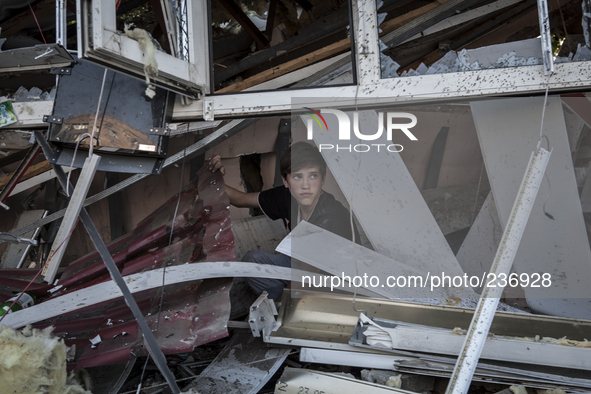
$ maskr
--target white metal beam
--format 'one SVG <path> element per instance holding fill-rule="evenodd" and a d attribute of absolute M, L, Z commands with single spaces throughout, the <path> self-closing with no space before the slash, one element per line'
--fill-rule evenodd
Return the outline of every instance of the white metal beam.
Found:
<path fill-rule="evenodd" d="M 354 0 L 352 5 L 353 11 L 353 23 L 355 31 L 355 42 L 356 46 L 355 50 L 357 69 L 357 74 L 358 84 L 363 85 L 367 85 L 378 82 L 381 78 L 380 65 L 380 53 L 379 42 L 376 4 L 375 0 Z"/>
<path fill-rule="evenodd" d="M 503 283 L 500 276 L 508 277 L 537 196 L 551 153 L 544 149 L 538 147 L 530 156 L 529 162 L 522 180 L 500 243 L 490 269 L 495 276 L 493 280 L 488 281 L 483 288 L 482 295 L 474 314 L 446 392 L 450 394 L 467 394 L 478 360 L 482 354 L 493 319 L 503 291 L 507 284 L 507 280 Z M 520 347 L 518 343 L 513 343 L 510 347 L 516 351 L 511 354 L 526 353 L 531 358 L 529 342 Z M 506 348 L 503 356 L 508 357 Z M 558 354 L 558 349 L 554 349 L 554 354 Z M 516 362 L 527 362 L 522 359 Z M 538 355 L 538 359 L 542 356 Z"/>
<path fill-rule="evenodd" d="M 364 314 L 359 318 L 370 327 L 364 332 L 367 341 L 373 348 L 380 349 L 385 347 L 395 350 L 399 350 L 450 355 L 458 355 L 466 336 L 453 333 L 452 330 L 433 327 L 405 324 L 401 322 L 391 322 L 397 325 L 392 328 L 384 325 L 381 319 L 370 320 Z M 482 355 L 483 359 L 507 362 L 516 362 L 531 365 L 542 365 L 587 370 L 591 370 L 591 360 L 588 356 L 588 348 L 540 342 L 535 342 L 527 339 L 490 337 L 486 339 Z"/>
<path fill-rule="evenodd" d="M 545 92 L 547 84 L 551 92 L 569 89 L 579 89 L 591 87 L 591 61 L 555 64 L 555 70 L 550 79 L 544 75 L 544 65 L 481 70 L 464 72 L 386 79 L 368 85 L 315 88 L 272 92 L 247 92 L 235 94 L 209 96 L 205 99 L 213 101 L 213 109 L 216 119 L 227 117 L 241 117 L 264 114 L 268 115 L 289 113 L 292 108 L 292 100 L 314 97 L 317 104 L 323 108 L 374 108 L 380 105 L 414 104 L 465 99 L 474 99 L 492 96 L 504 96 Z M 203 100 L 196 100 L 190 105 L 183 107 L 178 99 L 174 106 L 173 121 L 195 120 L 203 117 Z"/>
<path fill-rule="evenodd" d="M 166 267 L 166 273 L 164 285 L 162 281 L 162 268 L 123 277 L 128 286 L 131 293 L 135 293 L 168 285 L 202 279 L 226 277 L 254 277 L 290 280 L 293 272 L 290 268 L 239 262 L 205 262 Z M 58 297 L 8 315 L 2 320 L 2 324 L 14 328 L 18 328 L 100 303 L 122 297 L 123 295 L 117 284 L 112 280 Z M 315 275 L 309 273 L 296 270 L 295 275 Z"/>
<path fill-rule="evenodd" d="M 101 159 L 100 156 L 94 154 L 86 159 L 76 186 L 74 190 L 70 192 L 70 200 L 65 215 L 51 249 L 48 259 L 42 272 L 45 281 L 51 284 L 54 280 L 73 231 L 78 219 L 88 192 Z"/>
<path fill-rule="evenodd" d="M 407 357 L 395 355 L 380 354 L 376 354 L 338 350 L 307 348 L 305 347 L 300 350 L 300 362 L 350 366 L 361 368 L 368 368 L 386 370 L 390 370 L 394 369 L 394 362 L 403 360 L 414 361 L 418 359 L 414 357 Z"/>

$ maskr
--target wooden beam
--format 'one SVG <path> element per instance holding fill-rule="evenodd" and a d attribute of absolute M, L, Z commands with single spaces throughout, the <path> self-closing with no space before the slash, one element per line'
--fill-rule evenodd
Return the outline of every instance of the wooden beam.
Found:
<path fill-rule="evenodd" d="M 23 12 L 7 20 L 2 23 L 2 29 L 0 33 L 0 38 L 8 37 L 13 35 L 35 23 L 35 19 L 30 8 L 27 7 Z M 41 19 L 53 13 L 55 9 L 55 0 L 43 0 L 32 7 L 37 19 Z"/>
<path fill-rule="evenodd" d="M 216 93 L 223 93 L 243 91 L 243 90 L 278 77 L 298 69 L 312 64 L 344 51 L 350 49 L 350 39 L 347 38 L 311 53 L 272 68 L 255 75 L 245 80 L 216 91 Z M 386 34 L 402 26 L 412 20 L 426 13 L 449 0 L 437 0 L 437 1 L 385 22 L 381 26 L 382 32 L 380 35 Z"/>
<path fill-rule="evenodd" d="M 433 2 L 422 7 L 416 9 L 398 17 L 390 19 L 390 20 L 383 22 L 380 26 L 384 33 L 390 32 L 421 16 L 435 8 L 443 4 L 449 0 L 438 0 Z"/>
<path fill-rule="evenodd" d="M 349 21 L 348 15 L 343 11 L 336 11 L 322 19 L 319 19 L 309 26 L 306 32 L 293 37 L 286 41 L 262 51 L 256 52 L 237 63 L 227 68 L 215 73 L 214 77 L 217 83 L 224 81 L 247 70 L 269 61 L 282 54 L 307 45 L 313 42 L 344 29 L 348 25 Z"/>
<path fill-rule="evenodd" d="M 497 30 L 499 27 L 514 21 L 532 10 L 536 1 L 527 1 L 510 9 L 489 21 L 476 27 L 472 30 L 458 37 L 451 45 L 451 49 L 457 51 L 462 49 L 477 40 Z M 421 63 L 429 65 L 442 58 L 446 53 L 437 49 L 433 51 L 410 64 L 405 65 L 398 70 L 399 73 L 413 69 L 417 69 Z"/>
<path fill-rule="evenodd" d="M 350 48 L 350 39 L 345 39 L 337 42 L 326 47 L 288 62 L 272 68 L 249 78 L 245 80 L 216 91 L 216 93 L 237 92 L 270 80 L 296 70 L 302 67 L 307 66 L 346 50 Z"/>
<path fill-rule="evenodd" d="M 50 170 L 52 168 L 48 161 L 44 161 L 35 165 L 30 166 L 22 177 L 21 176 L 20 182 L 21 182 Z M 0 189 L 4 188 L 12 176 L 13 173 L 2 176 L 0 179 Z"/>

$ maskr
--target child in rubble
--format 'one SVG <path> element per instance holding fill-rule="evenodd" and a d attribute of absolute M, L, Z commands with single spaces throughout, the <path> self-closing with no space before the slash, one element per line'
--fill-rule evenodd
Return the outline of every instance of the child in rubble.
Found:
<path fill-rule="evenodd" d="M 352 236 L 348 210 L 329 193 L 322 190 L 326 174 L 326 164 L 317 148 L 305 142 L 298 142 L 290 146 L 283 155 L 280 161 L 280 171 L 284 185 L 256 193 L 245 193 L 226 185 L 226 192 L 232 205 L 243 208 L 259 208 L 272 220 L 282 219 L 288 233 L 301 221 L 306 221 L 341 236 L 351 240 Z M 290 282 L 281 280 L 258 278 L 247 278 L 248 283 L 257 295 L 267 290 L 270 299 L 276 299 Z M 279 253 L 275 254 L 268 253 L 258 250 L 252 250 L 243 257 L 241 261 L 291 267 L 291 257 Z M 212 172 L 219 171 L 225 176 L 225 170 L 218 155 L 210 159 L 209 168 Z M 358 240 L 360 236 L 356 235 L 354 239 Z"/>

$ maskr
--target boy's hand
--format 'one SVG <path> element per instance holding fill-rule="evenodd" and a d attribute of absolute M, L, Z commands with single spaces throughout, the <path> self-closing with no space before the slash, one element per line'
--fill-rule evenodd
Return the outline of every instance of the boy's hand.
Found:
<path fill-rule="evenodd" d="M 225 175 L 226 173 L 225 169 L 221 162 L 221 156 L 217 155 L 212 158 L 211 158 L 209 162 L 208 169 L 213 172 L 215 172 L 219 170 L 222 175 Z"/>

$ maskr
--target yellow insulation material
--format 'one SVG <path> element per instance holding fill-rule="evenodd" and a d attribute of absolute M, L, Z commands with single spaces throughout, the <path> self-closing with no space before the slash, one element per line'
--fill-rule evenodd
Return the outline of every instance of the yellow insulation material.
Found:
<path fill-rule="evenodd" d="M 10 327 L 2 326 L 0 330 L 0 388 L 4 394 L 35 394 L 39 393 L 52 394 L 92 394 L 74 381 L 73 375 L 68 377 L 66 369 L 66 346 L 61 339 L 56 338 L 51 336 L 52 326 L 42 330 L 33 329 L 29 326 L 20 331 L 16 331 Z"/>

